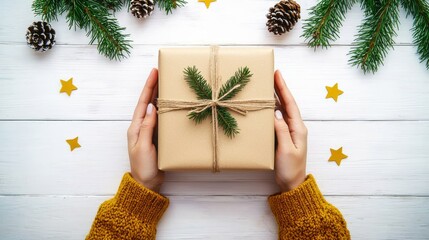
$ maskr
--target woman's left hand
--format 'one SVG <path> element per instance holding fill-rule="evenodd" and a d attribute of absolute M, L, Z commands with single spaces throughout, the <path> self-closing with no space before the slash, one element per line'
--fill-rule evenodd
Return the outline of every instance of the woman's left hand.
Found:
<path fill-rule="evenodd" d="M 128 148 L 131 170 L 131 174 L 134 179 L 145 187 L 157 192 L 158 192 L 163 181 L 164 177 L 164 173 L 158 169 L 157 156 L 154 137 L 154 133 L 157 120 L 157 112 L 155 106 L 153 104 L 157 96 L 158 88 L 158 71 L 155 67 L 151 72 L 148 78 L 135 109 L 132 121 L 127 133 L 128 139 Z"/>

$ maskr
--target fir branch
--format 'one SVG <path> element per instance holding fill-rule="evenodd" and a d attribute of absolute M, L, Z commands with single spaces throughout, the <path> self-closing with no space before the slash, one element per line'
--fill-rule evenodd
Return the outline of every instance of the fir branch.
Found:
<path fill-rule="evenodd" d="M 58 20 L 58 15 L 61 15 L 64 11 L 64 5 L 63 0 L 35 0 L 32 4 L 32 9 L 35 14 L 41 16 L 42 20 L 49 22 L 53 21 L 54 20 Z"/>
<path fill-rule="evenodd" d="M 317 47 L 319 46 L 326 47 L 330 46 L 330 42 L 332 42 L 339 38 L 339 29 L 342 25 L 342 21 L 344 20 L 346 12 L 351 9 L 356 0 L 321 0 L 318 4 L 309 9 L 310 13 L 309 14 L 311 17 L 305 20 L 304 20 L 302 37 L 304 37 L 310 47 Z"/>
<path fill-rule="evenodd" d="M 417 47 L 417 52 L 420 56 L 420 61 L 425 63 L 427 69 L 429 69 L 429 3 L 424 0 L 401 0 L 402 5 L 407 13 L 407 18 L 410 14 L 414 17 L 412 32 L 413 30 L 413 42 Z"/>
<path fill-rule="evenodd" d="M 238 125 L 236 119 L 232 116 L 230 112 L 228 112 L 226 108 L 218 106 L 217 108 L 218 122 L 224 131 L 225 135 L 231 138 L 235 137 L 235 135 L 239 133 Z"/>
<path fill-rule="evenodd" d="M 219 98 L 227 93 L 229 94 L 225 96 L 224 96 L 222 100 L 228 100 L 232 98 L 246 86 L 253 74 L 250 71 L 248 67 L 243 67 L 245 68 L 239 68 L 235 73 L 221 88 L 219 92 L 218 98 Z M 231 89 L 237 86 L 238 85 L 240 86 L 228 93 Z"/>
<path fill-rule="evenodd" d="M 67 6 L 69 11 L 66 17 L 70 28 L 73 26 L 85 29 L 87 31 L 87 35 L 90 36 L 90 40 L 89 44 L 98 43 L 97 48 L 100 53 L 110 59 L 120 60 L 130 55 L 131 41 L 126 38 L 130 35 L 122 33 L 126 29 L 119 26 L 118 21 L 112 17 L 107 8 L 103 5 L 93 0 L 69 0 Z"/>
<path fill-rule="evenodd" d="M 184 71 L 185 79 L 189 86 L 196 94 L 199 100 L 210 99 L 212 99 L 212 90 L 210 86 L 201 74 L 201 72 L 194 66 L 192 67 L 187 67 Z"/>
<path fill-rule="evenodd" d="M 187 2 L 184 0 L 156 0 L 156 4 L 157 3 L 160 10 L 164 10 L 167 14 L 172 13 L 172 10 L 177 8 L 178 7 L 183 7 Z"/>
<path fill-rule="evenodd" d="M 191 67 L 187 67 L 184 71 L 185 79 L 189 86 L 196 94 L 198 99 L 201 100 L 208 99 L 212 99 L 212 90 L 210 86 L 195 66 Z M 196 112 L 190 112 L 187 117 L 193 120 L 194 120 L 196 124 L 199 124 L 209 116 L 211 115 L 211 108 L 208 108 L 203 111 L 198 113 Z"/>
<path fill-rule="evenodd" d="M 384 59 L 387 54 L 389 49 L 393 49 L 394 40 L 392 36 L 396 36 L 396 29 L 398 29 L 399 21 L 398 4 L 398 0 L 383 0 L 381 8 L 374 15 L 368 10 L 363 24 L 359 25 L 359 30 L 354 44 L 357 46 L 352 47 L 350 53 L 351 57 L 349 61 L 351 65 L 360 67 L 365 73 L 370 72 L 375 73 L 380 65 L 383 64 Z"/>

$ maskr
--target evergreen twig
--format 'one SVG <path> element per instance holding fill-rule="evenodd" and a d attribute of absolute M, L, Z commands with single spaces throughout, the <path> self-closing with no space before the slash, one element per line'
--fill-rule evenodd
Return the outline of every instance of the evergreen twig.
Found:
<path fill-rule="evenodd" d="M 239 130 L 238 125 L 236 120 L 226 108 L 217 106 L 217 108 L 218 122 L 224 131 L 225 135 L 231 138 L 235 137 L 235 135 L 239 133 Z"/>
<path fill-rule="evenodd" d="M 208 100 L 212 99 L 212 91 L 211 87 L 198 69 L 194 66 L 192 67 L 187 67 L 183 72 L 185 76 L 185 80 L 189 86 L 195 93 L 200 101 L 206 99 Z M 225 96 L 222 100 L 229 100 L 242 90 L 249 81 L 252 74 L 247 66 L 238 69 L 235 73 L 221 88 L 218 96 L 221 97 L 236 86 L 240 85 Z M 225 107 L 218 106 L 217 108 L 218 122 L 228 137 L 233 138 L 239 131 L 237 121 Z M 188 118 L 193 120 L 196 124 L 200 123 L 212 114 L 212 108 L 208 108 L 203 111 L 198 113 L 196 112 L 192 112 L 188 114 Z"/>
<path fill-rule="evenodd" d="M 63 0 L 35 0 L 32 4 L 32 8 L 34 12 L 36 15 L 40 15 L 44 21 L 50 22 L 54 20 L 58 20 L 58 15 L 62 14 L 64 11 L 64 4 Z"/>
<path fill-rule="evenodd" d="M 414 22 L 412 30 L 413 32 L 413 42 L 417 47 L 417 52 L 420 56 L 420 61 L 425 63 L 427 69 L 429 69 L 429 3 L 424 0 L 401 0 L 402 5 L 405 9 L 407 13 L 407 16 L 412 15 L 414 19 Z"/>
<path fill-rule="evenodd" d="M 352 47 L 350 53 L 351 57 L 349 61 L 351 65 L 360 67 L 365 73 L 370 72 L 375 73 L 380 65 L 382 65 L 384 59 L 387 54 L 389 49 L 393 49 L 394 40 L 393 39 L 399 26 L 399 17 L 398 0 L 384 0 L 380 9 L 376 13 L 375 15 L 370 13 L 372 11 L 366 11 L 367 13 L 363 23 L 359 26 L 359 30 L 354 44 L 357 46 Z"/>
<path fill-rule="evenodd" d="M 159 9 L 164 10 L 167 14 L 172 13 L 172 10 L 177 8 L 178 7 L 183 7 L 187 2 L 184 0 L 156 0 L 156 2 L 158 5 Z"/>
<path fill-rule="evenodd" d="M 304 37 L 310 47 L 326 47 L 330 46 L 330 42 L 335 41 L 339 36 L 339 29 L 342 25 L 342 21 L 344 20 L 346 12 L 351 9 L 352 6 L 356 0 L 321 0 L 318 4 L 310 8 L 309 19 L 304 20 L 302 37 Z"/>
<path fill-rule="evenodd" d="M 58 15 L 65 13 L 70 29 L 73 28 L 71 27 L 85 29 L 89 37 L 90 35 L 90 44 L 97 42 L 97 48 L 100 53 L 110 59 L 119 60 L 126 57 L 130 54 L 131 40 L 128 39 L 129 35 L 122 32 L 126 29 L 119 26 L 118 22 L 109 11 L 108 4 L 110 3 L 113 10 L 118 9 L 126 5 L 129 0 L 104 0 L 100 1 L 94 0 L 34 0 L 32 7 L 36 15 L 41 15 L 44 20 L 48 21 L 57 20 Z"/>
<path fill-rule="evenodd" d="M 196 94 L 198 99 L 201 100 L 208 99 L 212 99 L 212 91 L 211 87 L 204 78 L 201 74 L 201 72 L 194 66 L 192 67 L 187 67 L 184 71 L 185 79 L 189 86 Z"/>
<path fill-rule="evenodd" d="M 222 101 L 223 100 L 228 100 L 232 98 L 245 87 L 248 82 L 249 82 L 252 75 L 248 67 L 243 67 L 245 68 L 239 68 L 235 73 L 221 88 L 219 92 L 218 98 L 222 97 L 224 95 L 233 88 L 238 85 L 240 85 L 240 86 L 230 92 L 227 96 L 223 97 Z"/>
<path fill-rule="evenodd" d="M 196 93 L 197 97 L 199 100 L 210 99 L 212 98 L 212 89 L 196 67 L 197 66 L 192 66 L 194 67 L 187 67 L 184 71 L 185 79 L 191 89 Z M 190 112 L 188 115 L 189 118 L 193 120 L 198 124 L 200 123 L 204 120 L 209 116 L 211 115 L 211 109 L 209 108 L 199 113 L 194 112 Z"/>

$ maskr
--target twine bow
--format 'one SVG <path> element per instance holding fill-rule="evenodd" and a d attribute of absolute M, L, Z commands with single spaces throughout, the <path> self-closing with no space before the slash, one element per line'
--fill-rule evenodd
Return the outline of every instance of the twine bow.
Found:
<path fill-rule="evenodd" d="M 231 110 L 241 115 L 245 115 L 250 111 L 256 111 L 264 109 L 275 109 L 275 99 L 260 99 L 238 100 L 222 100 L 240 86 L 239 84 L 235 86 L 222 96 L 218 97 L 219 86 L 218 86 L 221 81 L 221 76 L 219 75 L 218 60 L 218 46 L 211 46 L 209 66 L 210 68 L 210 82 L 212 89 L 212 99 L 196 100 L 184 100 L 162 99 L 157 99 L 158 114 L 162 114 L 167 112 L 179 110 L 190 110 L 189 113 L 194 112 L 199 113 L 211 107 L 212 113 L 211 115 L 212 119 L 212 137 L 213 159 L 213 172 L 219 172 L 218 159 L 218 114 L 217 107 L 220 106 Z"/>

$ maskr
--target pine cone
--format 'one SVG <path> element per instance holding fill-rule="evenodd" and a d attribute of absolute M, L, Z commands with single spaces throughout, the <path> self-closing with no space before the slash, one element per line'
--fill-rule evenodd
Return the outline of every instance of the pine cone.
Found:
<path fill-rule="evenodd" d="M 130 10 L 133 15 L 138 18 L 146 18 L 146 17 L 151 15 L 154 9 L 154 0 L 132 0 L 131 3 Z"/>
<path fill-rule="evenodd" d="M 52 48 L 55 44 L 55 31 L 51 26 L 50 24 L 46 22 L 39 21 L 37 22 L 33 22 L 33 24 L 32 25 L 28 27 L 26 35 L 27 45 L 29 46 L 36 51 L 43 52 L 48 50 Z"/>
<path fill-rule="evenodd" d="M 280 35 L 291 30 L 300 17 L 300 5 L 293 0 L 282 0 L 278 3 L 274 5 L 276 6 L 269 8 L 269 12 L 266 16 L 268 19 L 266 26 L 268 26 L 268 32 L 272 32 L 276 35 Z"/>

